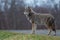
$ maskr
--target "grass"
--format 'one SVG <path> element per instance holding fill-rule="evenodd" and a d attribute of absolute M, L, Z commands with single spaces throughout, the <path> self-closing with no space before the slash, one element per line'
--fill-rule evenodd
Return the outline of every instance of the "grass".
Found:
<path fill-rule="evenodd" d="M 18 35 L 15 33 L 8 32 L 2 31 L 0 31 L 0 40 L 2 40 L 11 36 Z"/>
<path fill-rule="evenodd" d="M 32 34 L 28 34 L 16 33 L 8 32 L 4 31 L 0 31 L 0 40 L 60 40 L 60 36 L 54 36 L 42 35 L 38 35 Z"/>

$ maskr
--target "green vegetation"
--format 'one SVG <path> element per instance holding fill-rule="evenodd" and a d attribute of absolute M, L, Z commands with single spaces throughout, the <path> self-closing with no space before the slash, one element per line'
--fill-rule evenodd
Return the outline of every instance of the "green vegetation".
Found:
<path fill-rule="evenodd" d="M 3 31 L 0 31 L 0 40 L 2 40 L 11 36 L 13 36 L 17 34 L 15 33 L 7 32 Z"/>
<path fill-rule="evenodd" d="M 60 40 L 60 36 L 54 36 L 42 35 L 31 34 L 27 34 L 17 33 L 13 33 L 4 31 L 0 31 L 0 40 Z"/>

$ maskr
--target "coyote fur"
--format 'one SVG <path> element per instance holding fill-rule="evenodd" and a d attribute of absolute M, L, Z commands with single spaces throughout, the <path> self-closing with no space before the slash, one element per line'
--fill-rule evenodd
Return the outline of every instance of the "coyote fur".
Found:
<path fill-rule="evenodd" d="M 31 23 L 32 23 L 32 34 L 35 34 L 36 28 L 38 23 L 40 25 L 45 25 L 48 30 L 49 30 L 48 35 L 50 35 L 52 30 L 53 31 L 55 32 L 54 36 L 55 34 L 56 36 L 56 32 L 55 23 L 55 19 L 53 15 L 49 13 L 43 13 L 45 14 L 41 13 L 37 13 L 32 10 L 32 8 L 29 7 L 25 8 L 24 15 L 26 15 L 27 20 Z"/>

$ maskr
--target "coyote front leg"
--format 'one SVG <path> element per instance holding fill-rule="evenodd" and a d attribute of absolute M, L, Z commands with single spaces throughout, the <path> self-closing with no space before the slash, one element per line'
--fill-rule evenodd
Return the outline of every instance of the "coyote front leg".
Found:
<path fill-rule="evenodd" d="M 36 34 L 35 33 L 37 25 L 34 23 L 32 23 L 32 34 Z"/>

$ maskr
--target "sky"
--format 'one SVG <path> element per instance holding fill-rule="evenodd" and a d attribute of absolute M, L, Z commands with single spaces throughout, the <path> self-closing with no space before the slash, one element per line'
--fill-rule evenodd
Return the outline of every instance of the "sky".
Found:
<path fill-rule="evenodd" d="M 59 3 L 60 0 L 56 0 L 53 2 L 50 1 L 52 0 L 23 0 L 23 1 L 25 5 L 25 6 L 29 6 L 34 7 L 39 6 L 37 7 L 43 6 L 43 7 L 47 6 L 51 7 L 49 6 L 54 7 L 55 2 L 56 4 L 60 4 Z M 1 0 L 0 1 L 0 3 L 3 11 L 4 8 L 4 1 L 2 4 Z M 9 3 L 8 5 L 8 9 L 10 7 Z M 11 2 L 11 0 L 8 0 L 8 2 Z M 2 0 L 2 1 L 3 1 L 4 0 Z M 17 1 L 17 3 L 18 3 L 18 2 Z"/>
<path fill-rule="evenodd" d="M 25 5 L 29 6 L 33 6 L 33 7 L 37 6 L 41 6 L 45 4 L 48 5 L 52 5 L 53 7 L 53 2 L 52 2 L 49 0 L 35 0 L 35 3 L 34 0 L 24 0 Z M 58 5 L 59 1 L 60 0 L 55 0 L 54 4 L 55 3 L 57 3 Z"/>

